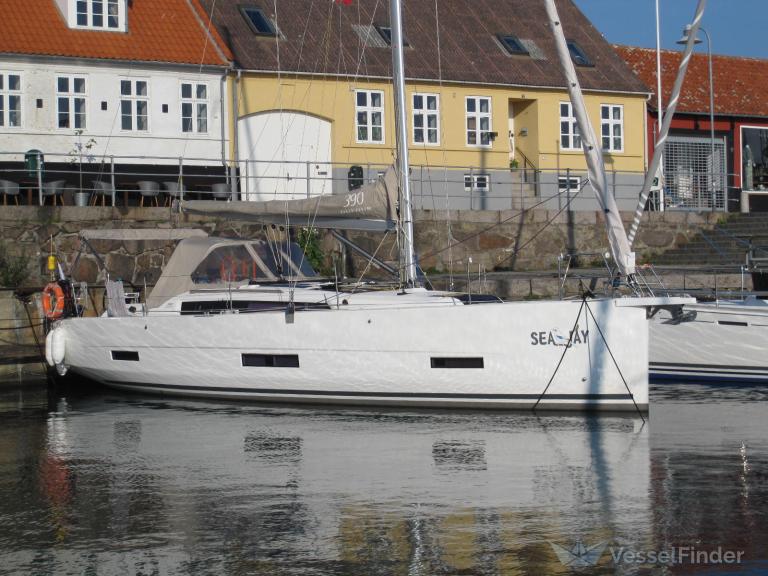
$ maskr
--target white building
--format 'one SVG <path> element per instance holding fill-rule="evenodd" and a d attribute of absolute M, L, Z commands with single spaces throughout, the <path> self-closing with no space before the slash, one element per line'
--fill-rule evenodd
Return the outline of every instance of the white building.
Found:
<path fill-rule="evenodd" d="M 195 0 L 164 0 L 160 2 L 119 0 L 5 0 L 0 7 L 0 165 L 5 169 L 1 179 L 16 180 L 29 176 L 26 171 L 15 174 L 26 151 L 39 149 L 44 155 L 46 171 L 77 165 L 113 170 L 124 175 L 148 164 L 180 165 L 223 166 L 228 152 L 226 78 L 230 63 L 229 52 Z"/>

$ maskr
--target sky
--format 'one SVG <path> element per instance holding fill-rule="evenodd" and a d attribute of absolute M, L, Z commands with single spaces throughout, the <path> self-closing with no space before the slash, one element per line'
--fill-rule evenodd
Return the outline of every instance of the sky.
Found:
<path fill-rule="evenodd" d="M 708 0 L 702 23 L 711 37 L 713 54 L 719 54 L 754 57 L 768 59 L 768 0 Z M 652 48 L 656 47 L 655 0 L 574 0 L 577 5 L 609 42 Z M 697 0 L 659 0 L 662 48 L 679 50 L 683 47 L 674 43 L 681 38 L 684 26 L 692 20 L 696 10 Z M 700 51 L 706 52 L 706 41 L 704 35 L 700 34 L 703 43 L 696 48 Z"/>

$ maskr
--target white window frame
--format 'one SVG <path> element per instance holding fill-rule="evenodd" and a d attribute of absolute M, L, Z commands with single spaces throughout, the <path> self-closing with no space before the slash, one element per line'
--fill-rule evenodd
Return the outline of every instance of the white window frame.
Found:
<path fill-rule="evenodd" d="M 582 140 L 578 129 L 578 125 L 574 114 L 571 102 L 561 101 L 558 106 L 559 118 L 559 128 L 560 136 L 559 140 L 560 150 L 567 151 L 582 151 Z M 568 136 L 569 146 L 563 146 L 563 137 Z M 563 115 L 563 106 L 567 106 L 567 115 Z M 562 125 L 567 122 L 568 130 L 564 131 Z"/>
<path fill-rule="evenodd" d="M 74 130 L 86 130 L 88 126 L 88 76 L 79 74 L 55 74 L 55 81 L 56 104 L 55 109 L 55 123 L 56 129 L 65 131 Z M 67 113 L 69 121 L 69 126 L 64 127 L 60 125 L 61 109 L 61 100 L 65 99 L 68 101 L 68 109 Z M 83 122 L 81 126 L 75 126 L 77 117 L 75 104 L 82 99 L 83 107 Z M 68 85 L 67 91 L 59 91 L 59 81 L 62 79 L 67 79 Z M 75 80 L 83 80 L 83 92 L 75 92 Z"/>
<path fill-rule="evenodd" d="M 466 143 L 467 147 L 490 148 L 494 145 L 491 135 L 493 129 L 492 114 L 492 97 L 488 96 L 467 96 L 465 99 L 465 125 Z M 487 112 L 481 112 L 480 107 L 481 101 L 487 101 Z M 482 124 L 483 120 L 487 120 L 487 129 L 482 129 Z M 483 135 L 485 134 L 487 138 L 487 143 L 483 143 Z M 474 110 L 470 111 L 470 102 L 473 102 Z M 470 135 L 474 135 L 475 143 L 471 142 Z M 474 123 L 474 128 L 470 128 L 470 123 Z"/>
<path fill-rule="evenodd" d="M 616 152 L 620 153 L 624 151 L 624 122 L 623 105 L 619 104 L 601 104 L 601 142 L 602 150 L 608 152 Z M 613 114 L 614 110 L 619 110 L 619 118 L 615 119 Z M 619 148 L 615 146 L 615 138 L 619 138 L 620 144 Z M 603 114 L 606 109 L 608 110 L 608 118 L 605 118 Z M 618 127 L 618 137 L 614 133 L 614 127 Z M 605 147 L 605 138 L 608 138 L 609 147 Z M 608 136 L 604 133 L 607 126 L 608 132 Z"/>
<path fill-rule="evenodd" d="M 354 91 L 355 105 L 355 133 L 356 143 L 361 144 L 385 144 L 384 93 L 380 90 L 367 90 L 361 89 Z M 358 95 L 362 93 L 366 93 L 366 104 L 361 106 L 358 102 Z M 379 97 L 380 106 L 372 106 L 372 94 L 377 94 Z M 373 139 L 373 132 L 375 128 L 380 128 L 381 132 L 381 139 Z M 380 124 L 373 124 L 373 118 L 376 113 L 380 114 Z M 360 138 L 360 128 L 366 128 L 367 138 Z M 360 122 L 360 114 L 365 114 L 366 120 L 365 124 Z"/>
<path fill-rule="evenodd" d="M 0 128 L 5 129 L 19 129 L 23 127 L 23 77 L 20 72 L 12 71 L 0 71 L 0 80 L 1 84 L 0 91 Z M 18 119 L 16 124 L 11 124 L 11 98 L 16 98 L 17 106 L 15 110 L 18 114 Z M 18 89 L 10 89 L 10 77 L 18 77 Z"/>
<path fill-rule="evenodd" d="M 414 145 L 419 146 L 439 146 L 441 138 L 440 129 L 440 99 L 439 94 L 431 93 L 413 93 L 411 98 L 412 108 L 412 140 Z M 434 98 L 435 102 L 435 109 L 428 109 L 428 99 Z M 433 142 L 429 142 L 429 133 L 434 132 L 437 139 Z M 422 104 L 421 108 L 417 108 L 416 103 L 417 97 L 421 98 Z M 435 124 L 434 128 L 429 126 L 429 118 L 434 118 Z M 417 138 L 417 131 L 422 131 L 422 139 L 420 142 Z M 421 121 L 421 126 L 417 126 L 417 119 Z"/>
<path fill-rule="evenodd" d="M 150 84 L 148 79 L 142 78 L 120 78 L 120 127 L 122 132 L 133 132 L 148 133 L 150 129 Z M 144 103 L 146 112 L 145 116 L 146 122 L 144 128 L 139 128 L 139 103 Z M 123 108 L 126 103 L 129 107 L 128 115 L 131 120 L 131 126 L 127 129 L 123 124 L 123 120 L 126 115 Z M 139 95 L 139 83 L 145 85 L 145 95 Z M 128 83 L 130 90 L 129 95 L 123 92 L 124 83 Z"/>
<path fill-rule="evenodd" d="M 564 193 L 569 191 L 574 192 L 578 192 L 581 186 L 581 178 L 577 176 L 570 176 L 559 174 L 558 177 L 558 193 Z M 569 185 L 569 179 L 570 181 L 570 188 Z"/>
<path fill-rule="evenodd" d="M 187 81 L 181 81 L 180 86 L 180 106 L 181 132 L 185 134 L 195 134 L 193 133 L 206 134 L 209 132 L 210 118 L 210 87 L 207 82 Z M 189 85 L 191 97 L 184 97 L 184 87 Z M 205 97 L 199 97 L 199 90 L 202 86 L 205 90 Z M 190 115 L 186 116 L 184 110 L 186 105 L 191 107 Z M 190 129 L 186 131 L 185 118 L 189 118 L 190 124 Z M 205 129 L 201 131 L 201 120 L 205 121 Z M 201 113 L 201 106 L 204 106 L 204 117 Z"/>
<path fill-rule="evenodd" d="M 488 173 L 473 173 L 469 174 L 464 174 L 464 192 L 490 192 L 491 185 L 490 174 Z M 481 182 L 485 182 L 485 186 L 480 185 Z"/>
<path fill-rule="evenodd" d="M 126 32 L 125 13 L 125 0 L 70 0 L 69 14 L 70 18 L 70 28 L 87 29 L 105 31 Z"/>

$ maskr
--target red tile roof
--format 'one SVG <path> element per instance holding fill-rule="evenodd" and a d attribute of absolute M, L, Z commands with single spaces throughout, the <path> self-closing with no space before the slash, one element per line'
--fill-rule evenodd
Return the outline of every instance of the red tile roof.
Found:
<path fill-rule="evenodd" d="M 722 116 L 768 117 L 768 60 L 740 57 L 712 55 L 715 114 Z M 710 95 L 707 54 L 695 53 L 689 65 L 677 109 L 677 113 L 709 114 Z M 656 92 L 656 49 L 621 46 L 613 47 L 639 78 L 647 85 L 653 96 L 649 104 L 653 109 L 657 109 Z M 661 50 L 663 103 L 668 103 L 682 56 L 682 51 Z"/>
<path fill-rule="evenodd" d="M 0 21 L 0 53 L 70 57 L 133 61 L 215 65 L 226 66 L 231 55 L 213 26 L 209 36 L 206 32 L 208 21 L 197 0 L 128 1 L 128 32 L 70 29 L 63 14 L 58 9 L 54 0 L 3 0 Z"/>

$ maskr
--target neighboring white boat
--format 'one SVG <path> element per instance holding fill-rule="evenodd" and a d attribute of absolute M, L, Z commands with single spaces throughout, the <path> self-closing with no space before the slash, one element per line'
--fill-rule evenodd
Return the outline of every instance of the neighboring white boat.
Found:
<path fill-rule="evenodd" d="M 398 183 L 392 173 L 355 193 L 287 202 L 185 202 L 182 209 L 268 221 L 273 218 L 333 227 L 346 220 L 346 227 L 392 228 L 398 197 L 403 273 L 401 290 L 344 292 L 330 286 L 302 284 L 311 277 L 294 251 L 276 247 L 279 257 L 265 249 L 265 243 L 192 238 L 181 242 L 148 300 L 147 309 L 126 310 L 119 291 L 112 291 L 111 314 L 98 318 L 67 318 L 57 322 L 47 341 L 47 358 L 62 372 L 70 370 L 114 387 L 160 393 L 278 401 L 486 408 L 518 408 L 648 410 L 648 325 L 645 309 L 692 301 L 672 298 L 609 298 L 592 300 L 519 302 L 471 302 L 451 293 L 430 292 L 418 287 L 409 190 L 400 1 L 391 2 L 398 138 Z M 627 278 L 634 273 L 634 261 L 614 198 L 607 190 L 600 148 L 589 120 L 553 1 L 545 0 L 583 141 L 592 185 L 602 209 L 618 274 Z M 288 283 L 267 285 L 264 281 L 282 279 Z"/>
<path fill-rule="evenodd" d="M 737 383 L 768 383 L 768 304 L 763 300 L 752 297 L 742 301 L 724 301 L 688 304 L 676 311 L 664 310 L 651 320 L 649 357 L 651 379 L 668 380 L 689 380 L 699 382 L 715 381 Z"/>

